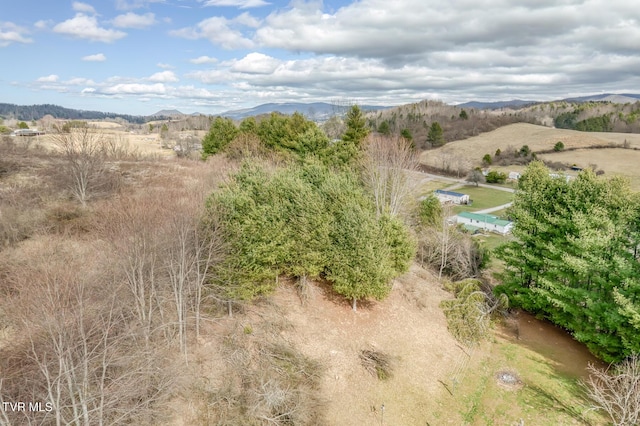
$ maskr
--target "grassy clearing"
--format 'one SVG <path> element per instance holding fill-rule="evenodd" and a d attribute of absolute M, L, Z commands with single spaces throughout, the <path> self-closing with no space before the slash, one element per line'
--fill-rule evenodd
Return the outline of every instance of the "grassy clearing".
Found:
<path fill-rule="evenodd" d="M 482 187 L 468 186 L 469 185 L 457 189 L 454 191 L 470 195 L 470 200 L 473 200 L 473 204 L 469 206 L 457 206 L 453 209 L 456 214 L 464 211 L 475 211 L 502 205 L 511 202 L 513 199 L 513 193 L 499 190 Z"/>
<path fill-rule="evenodd" d="M 451 183 L 437 180 L 424 180 L 416 184 L 415 192 L 418 197 L 423 196 L 429 195 L 435 191 L 439 189 L 443 189 L 451 185 Z"/>
<path fill-rule="evenodd" d="M 579 378 L 558 372 L 553 366 L 553 361 L 521 345 L 515 344 L 501 337 L 496 337 L 493 342 L 484 344 L 480 350 L 472 351 L 470 360 L 463 374 L 457 377 L 458 383 L 449 382 L 451 393 L 443 392 L 434 416 L 440 424 L 501 425 L 517 424 L 521 421 L 526 425 L 574 425 L 579 424 L 596 426 L 607 424 L 606 419 L 598 413 L 590 410 L 588 402 L 580 385 Z M 504 384 L 498 380 L 498 373 L 508 372 L 518 380 L 512 384 Z"/>
<path fill-rule="evenodd" d="M 497 247 L 507 242 L 512 240 L 513 237 L 511 235 L 503 236 L 498 234 L 488 233 L 487 234 L 483 234 L 476 237 L 475 236 L 476 240 L 491 251 L 495 250 Z"/>

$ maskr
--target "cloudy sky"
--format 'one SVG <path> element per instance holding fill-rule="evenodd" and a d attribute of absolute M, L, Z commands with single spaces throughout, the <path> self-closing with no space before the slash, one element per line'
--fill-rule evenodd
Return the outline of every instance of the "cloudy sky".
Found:
<path fill-rule="evenodd" d="M 212 114 L 269 102 L 304 102 L 345 100 L 362 104 L 395 105 L 435 98 L 450 103 L 478 100 L 536 99 L 545 100 L 606 92 L 640 92 L 640 9 L 636 0 L 291 0 L 112 0 L 62 1 L 23 0 L 2 2 L 0 9 L 0 102 L 24 104 L 52 103 L 73 108 L 148 115 L 164 108 Z"/>

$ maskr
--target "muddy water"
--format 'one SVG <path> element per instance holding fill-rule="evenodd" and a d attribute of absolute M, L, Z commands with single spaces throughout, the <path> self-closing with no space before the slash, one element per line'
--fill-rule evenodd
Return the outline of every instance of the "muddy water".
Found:
<path fill-rule="evenodd" d="M 547 321 L 537 319 L 533 315 L 523 312 L 517 312 L 509 325 L 503 327 L 503 331 L 507 338 L 514 343 L 524 346 L 546 357 L 553 362 L 558 371 L 578 377 L 587 378 L 586 367 L 590 363 L 600 366 L 606 366 L 588 351 L 586 346 L 574 340 L 569 333 Z"/>

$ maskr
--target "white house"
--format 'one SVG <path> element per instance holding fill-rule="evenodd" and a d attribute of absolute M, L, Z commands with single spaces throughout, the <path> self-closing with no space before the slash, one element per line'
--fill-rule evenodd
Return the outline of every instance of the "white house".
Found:
<path fill-rule="evenodd" d="M 498 217 L 488 214 L 482 214 L 466 212 L 461 212 L 456 217 L 456 223 L 464 225 L 470 229 L 480 229 L 504 235 L 510 233 L 513 227 L 513 222 L 507 220 L 499 219 Z"/>
<path fill-rule="evenodd" d="M 436 190 L 435 193 L 436 197 L 440 200 L 440 202 L 444 204 L 448 203 L 459 204 L 469 204 L 470 200 L 469 195 L 451 191 L 440 190 Z"/>

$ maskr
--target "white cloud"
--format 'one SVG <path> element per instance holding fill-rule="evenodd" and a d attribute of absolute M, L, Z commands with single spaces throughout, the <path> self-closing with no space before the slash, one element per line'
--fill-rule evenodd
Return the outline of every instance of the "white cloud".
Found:
<path fill-rule="evenodd" d="M 101 28 L 98 23 L 96 17 L 92 16 L 88 16 L 78 12 L 74 17 L 56 25 L 53 29 L 54 32 L 61 34 L 68 35 L 75 38 L 85 39 L 102 42 L 109 43 L 122 38 L 126 36 L 126 33 L 116 30 Z"/>
<path fill-rule="evenodd" d="M 13 43 L 24 43 L 24 44 L 33 42 L 33 40 L 25 36 L 29 32 L 25 28 L 21 27 L 10 22 L 0 22 L 0 47 L 5 47 Z"/>
<path fill-rule="evenodd" d="M 77 12 L 95 14 L 96 12 L 93 6 L 90 5 L 86 3 L 78 2 L 74 2 L 72 6 L 73 10 Z"/>
<path fill-rule="evenodd" d="M 96 84 L 93 80 L 85 78 L 77 77 L 68 80 L 64 82 L 64 84 L 74 86 L 85 86 L 94 85 Z"/>
<path fill-rule="evenodd" d="M 142 29 L 150 26 L 156 23 L 155 15 L 152 13 L 147 13 L 143 15 L 139 15 L 132 12 L 127 13 L 122 15 L 118 15 L 113 21 L 113 25 L 116 27 L 125 28 L 129 28 Z"/>
<path fill-rule="evenodd" d="M 83 57 L 82 60 L 84 61 L 97 62 L 101 62 L 106 60 L 106 56 L 104 54 L 100 53 L 97 54 L 89 55 Z"/>
<path fill-rule="evenodd" d="M 156 66 L 163 69 L 172 69 L 175 67 L 169 64 L 161 63 L 157 63 Z"/>
<path fill-rule="evenodd" d="M 251 15 L 247 12 L 245 12 L 235 17 L 232 21 L 233 23 L 253 28 L 257 28 L 261 25 L 261 21 Z"/>
<path fill-rule="evenodd" d="M 205 6 L 230 6 L 237 7 L 241 9 L 252 8 L 264 6 L 271 4 L 263 0 L 206 0 L 202 0 Z"/>
<path fill-rule="evenodd" d="M 58 81 L 59 80 L 59 76 L 54 74 L 51 74 L 51 75 L 38 78 L 36 81 L 38 82 L 45 83 L 54 83 Z"/>
<path fill-rule="evenodd" d="M 247 21 L 254 25 L 255 20 L 250 20 L 249 14 L 243 14 L 235 19 L 230 20 L 224 17 L 211 17 L 200 22 L 194 27 L 188 27 L 169 32 L 170 35 L 189 39 L 208 39 L 212 44 L 219 45 L 225 49 L 242 49 L 251 48 L 254 43 L 239 30 L 237 28 L 241 26 L 246 26 Z"/>
<path fill-rule="evenodd" d="M 156 82 L 176 82 L 180 80 L 178 78 L 173 71 L 163 71 L 154 74 L 146 79 L 149 81 Z"/>
<path fill-rule="evenodd" d="M 218 62 L 217 58 L 213 58 L 208 56 L 200 56 L 200 57 L 192 59 L 188 61 L 194 64 L 209 64 Z"/>
<path fill-rule="evenodd" d="M 215 58 L 216 50 L 191 51 L 193 71 L 179 77 L 192 79 L 195 87 L 177 85 L 176 73 L 159 73 L 143 78 L 114 77 L 83 87 L 95 90 L 94 96 L 128 96 L 149 99 L 156 97 L 194 98 L 214 103 L 214 95 L 201 87 L 212 86 L 216 102 L 237 102 L 302 100 L 311 101 L 347 96 L 364 103 L 394 104 L 438 97 L 448 102 L 476 99 L 543 99 L 571 93 L 638 91 L 640 76 L 634 69 L 640 69 L 640 9 L 630 0 L 522 0 L 515 4 L 502 0 L 432 0 L 351 0 L 340 8 L 337 3 L 319 0 L 293 0 L 285 7 L 278 7 L 265 17 L 243 13 L 234 18 L 213 16 L 169 34 L 193 40 L 205 40 L 229 50 L 240 49 L 239 53 L 228 52 Z M 199 5 L 249 7 L 273 0 L 202 0 Z M 129 10 L 150 5 L 146 0 L 116 0 L 118 7 Z M 102 29 L 87 11 L 78 15 L 93 21 L 93 29 Z M 113 37 L 84 37 L 103 42 Z M 8 28 L 0 26 L 0 44 Z M 67 83 L 47 82 L 53 88 Z M 181 0 L 174 6 L 187 6 Z M 122 12 L 124 17 L 135 14 Z"/>
<path fill-rule="evenodd" d="M 140 8 L 147 7 L 153 3 L 164 3 L 166 0 L 130 0 L 132 1 L 124 0 L 116 0 L 116 8 L 119 10 L 132 10 Z"/>
<path fill-rule="evenodd" d="M 281 65 L 282 61 L 267 55 L 260 53 L 254 52 L 247 55 L 242 59 L 234 61 L 231 66 L 231 70 L 238 72 L 252 74 L 271 74 Z"/>
<path fill-rule="evenodd" d="M 152 84 L 132 83 L 122 83 L 124 84 L 119 84 L 105 88 L 102 92 L 106 94 L 117 95 L 127 94 L 129 95 L 148 94 L 165 95 L 167 91 L 165 85 L 161 83 Z"/>
<path fill-rule="evenodd" d="M 45 30 L 49 28 L 53 23 L 53 21 L 51 20 L 38 20 L 34 25 L 35 28 L 39 30 Z"/>

